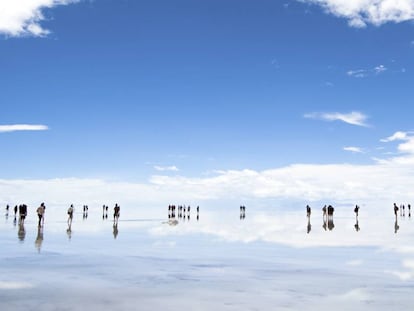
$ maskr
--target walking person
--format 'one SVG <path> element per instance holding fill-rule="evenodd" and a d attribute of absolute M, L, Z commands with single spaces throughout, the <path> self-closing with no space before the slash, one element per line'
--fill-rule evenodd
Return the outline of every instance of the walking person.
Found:
<path fill-rule="evenodd" d="M 45 207 L 44 203 L 40 203 L 42 204 L 37 208 L 37 212 L 39 220 L 38 223 L 38 227 L 41 227 L 44 223 L 44 219 Z"/>
<path fill-rule="evenodd" d="M 68 223 L 70 229 L 72 223 L 73 217 L 74 207 L 73 209 L 73 204 L 71 204 L 70 207 L 69 207 L 67 212 L 68 216 Z"/>

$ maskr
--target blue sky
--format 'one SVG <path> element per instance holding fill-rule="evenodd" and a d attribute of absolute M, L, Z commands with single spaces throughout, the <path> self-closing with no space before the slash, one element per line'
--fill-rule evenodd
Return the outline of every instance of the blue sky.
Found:
<path fill-rule="evenodd" d="M 115 1 L 109 0 L 83 1 L 33 0 L 33 6 L 24 11 L 28 17 L 1 23 L 0 58 L 1 108 L 0 125 L 43 125 L 49 129 L 41 131 L 7 131 L 0 133 L 0 170 L 3 179 L 93 178 L 137 182 L 145 181 L 157 174 L 202 178 L 216 171 L 271 170 L 297 164 L 319 165 L 330 164 L 373 165 L 380 159 L 399 153 L 396 142 L 385 143 L 379 141 L 399 131 L 409 134 L 402 140 L 410 143 L 413 126 L 411 98 L 414 67 L 413 5 L 409 4 L 394 16 L 372 1 L 375 14 L 368 15 L 357 0 L 334 7 L 337 0 L 306 1 L 188 0 Z M 4 16 L 24 8 L 5 0 L 2 19 L 7 21 Z M 353 112 L 362 118 L 357 125 L 348 119 Z"/>

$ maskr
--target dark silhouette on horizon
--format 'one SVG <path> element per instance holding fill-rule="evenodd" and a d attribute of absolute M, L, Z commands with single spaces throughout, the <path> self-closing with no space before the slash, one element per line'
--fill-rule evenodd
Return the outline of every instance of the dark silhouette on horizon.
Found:
<path fill-rule="evenodd" d="M 246 216 L 246 207 L 243 205 L 241 205 L 240 208 L 240 220 L 244 220 Z"/>

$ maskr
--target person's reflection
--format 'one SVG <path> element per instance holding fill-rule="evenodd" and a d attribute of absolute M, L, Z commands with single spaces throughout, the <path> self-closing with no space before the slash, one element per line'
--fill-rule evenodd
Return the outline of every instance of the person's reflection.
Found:
<path fill-rule="evenodd" d="M 68 227 L 66 231 L 67 235 L 69 240 L 71 240 L 72 235 L 71 222 L 70 224 L 69 222 Z"/>
<path fill-rule="evenodd" d="M 16 226 L 17 224 L 17 218 L 18 217 L 14 216 L 13 225 Z"/>
<path fill-rule="evenodd" d="M 360 228 L 358 218 L 356 220 L 356 224 L 354 226 L 356 231 L 359 232 L 360 230 Z"/>
<path fill-rule="evenodd" d="M 308 235 L 311 231 L 311 225 L 310 216 L 306 217 L 308 218 L 307 229 L 307 230 Z"/>
<path fill-rule="evenodd" d="M 325 217 L 323 217 L 323 226 L 322 226 L 325 231 L 327 231 L 327 218 Z"/>
<path fill-rule="evenodd" d="M 43 227 L 38 227 L 38 231 L 37 236 L 35 241 L 35 245 L 39 253 L 40 253 L 43 241 Z"/>
<path fill-rule="evenodd" d="M 24 229 L 24 225 L 25 224 L 21 223 L 19 225 L 18 233 L 18 237 L 21 242 L 23 242 L 25 238 L 26 234 L 25 227 Z"/>
<path fill-rule="evenodd" d="M 116 239 L 118 235 L 118 223 L 115 223 L 113 226 L 113 233 L 114 239 Z"/>
<path fill-rule="evenodd" d="M 399 227 L 398 223 L 398 219 L 396 216 L 394 227 L 395 233 L 396 235 L 398 231 L 400 227 Z"/>
<path fill-rule="evenodd" d="M 331 232 L 333 230 L 335 226 L 334 227 L 334 223 L 333 216 L 332 218 L 328 218 L 328 228 Z"/>

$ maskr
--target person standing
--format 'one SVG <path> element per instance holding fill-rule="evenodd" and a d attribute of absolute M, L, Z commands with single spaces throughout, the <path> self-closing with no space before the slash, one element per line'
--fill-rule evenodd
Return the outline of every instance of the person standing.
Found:
<path fill-rule="evenodd" d="M 38 219 L 39 217 L 38 227 L 41 227 L 44 223 L 44 219 L 45 207 L 44 203 L 40 203 L 42 204 L 37 208 Z"/>
<path fill-rule="evenodd" d="M 27 205 L 23 204 L 22 203 L 19 207 L 19 211 L 20 219 L 19 223 L 22 224 L 24 224 L 25 219 L 27 215 Z"/>
<path fill-rule="evenodd" d="M 115 204 L 114 211 L 114 223 L 116 223 L 117 225 L 118 221 L 120 214 L 120 206 L 117 204 Z"/>
<path fill-rule="evenodd" d="M 71 204 L 70 207 L 69 207 L 67 212 L 68 216 L 68 223 L 69 227 L 71 226 L 73 217 L 74 207 L 73 209 L 73 204 Z"/>

